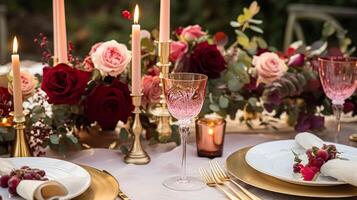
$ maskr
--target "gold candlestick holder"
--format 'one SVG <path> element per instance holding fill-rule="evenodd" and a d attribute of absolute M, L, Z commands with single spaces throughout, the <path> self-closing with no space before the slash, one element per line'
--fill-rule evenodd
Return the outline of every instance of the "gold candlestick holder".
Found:
<path fill-rule="evenodd" d="M 161 81 L 160 85 L 162 89 L 160 104 L 155 107 L 152 111 L 152 114 L 158 118 L 157 132 L 159 133 L 159 140 L 161 141 L 165 141 L 171 137 L 172 133 L 171 126 L 170 127 L 171 116 L 168 110 L 163 91 L 163 85 L 162 78 L 168 74 L 170 69 L 171 63 L 169 60 L 170 52 L 170 41 L 166 42 L 157 42 L 158 46 L 158 52 L 159 60 L 156 65 L 160 68 L 160 77 Z"/>
<path fill-rule="evenodd" d="M 13 122 L 14 120 L 14 124 L 13 126 L 15 129 L 15 138 L 12 146 L 11 155 L 9 156 L 14 157 L 31 157 L 32 155 L 31 151 L 30 150 L 28 142 L 26 138 L 25 132 L 26 124 L 25 126 L 26 119 L 27 118 L 25 118 L 28 113 L 28 111 L 24 111 L 22 116 L 14 116 L 12 112 L 12 114 L 14 117 Z"/>
<path fill-rule="evenodd" d="M 142 95 L 137 96 L 133 95 L 132 94 L 133 104 L 135 108 L 133 112 L 135 115 L 134 121 L 132 127 L 132 132 L 134 136 L 134 140 L 131 148 L 129 152 L 124 158 L 125 163 L 129 163 L 133 164 L 142 165 L 146 164 L 150 162 L 150 158 L 146 152 L 144 151 L 141 143 L 140 136 L 142 135 L 143 129 L 141 124 L 140 117 L 141 109 L 140 111 L 141 101 Z"/>

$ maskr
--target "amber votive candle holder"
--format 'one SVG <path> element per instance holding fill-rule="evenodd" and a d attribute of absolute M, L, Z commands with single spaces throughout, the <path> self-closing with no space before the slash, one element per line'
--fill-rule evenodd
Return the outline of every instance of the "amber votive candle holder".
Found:
<path fill-rule="evenodd" d="M 210 158 L 221 157 L 222 155 L 224 143 L 225 131 L 226 126 L 226 122 L 224 119 L 220 118 L 201 118 L 197 120 L 196 121 L 196 136 L 197 152 L 199 157 L 206 157 Z"/>

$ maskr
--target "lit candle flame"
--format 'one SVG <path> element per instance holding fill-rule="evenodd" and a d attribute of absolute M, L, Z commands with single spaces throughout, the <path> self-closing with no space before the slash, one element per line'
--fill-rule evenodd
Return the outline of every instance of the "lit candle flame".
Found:
<path fill-rule="evenodd" d="M 5 118 L 2 118 L 2 124 L 6 124 L 7 122 L 7 118 L 3 117 Z"/>
<path fill-rule="evenodd" d="M 214 132 L 212 128 L 209 128 L 208 133 L 211 137 L 212 136 Z"/>
<path fill-rule="evenodd" d="M 18 44 L 16 36 L 15 35 L 13 42 L 13 54 L 17 54 L 18 48 Z"/>
<path fill-rule="evenodd" d="M 139 14 L 139 9 L 138 5 L 135 6 L 134 15 L 134 23 L 137 24 L 138 24 Z"/>

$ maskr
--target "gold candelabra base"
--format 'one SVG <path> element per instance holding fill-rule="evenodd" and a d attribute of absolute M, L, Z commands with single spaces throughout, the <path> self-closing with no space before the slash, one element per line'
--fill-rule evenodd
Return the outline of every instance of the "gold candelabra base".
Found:
<path fill-rule="evenodd" d="M 32 155 L 31 151 L 30 150 L 28 142 L 26 138 L 25 131 L 26 126 L 25 125 L 26 120 L 25 117 L 28 113 L 27 111 L 24 111 L 24 114 L 20 116 L 14 116 L 14 123 L 13 127 L 15 128 L 15 138 L 12 147 L 10 156 L 13 157 L 31 157 Z"/>
<path fill-rule="evenodd" d="M 132 132 L 134 137 L 134 139 L 133 143 L 129 152 L 124 158 L 125 163 L 129 163 L 133 164 L 142 165 L 146 164 L 150 162 L 150 158 L 146 152 L 143 149 L 141 142 L 140 137 L 142 134 L 143 130 L 140 119 L 140 115 L 141 111 L 140 109 L 141 103 L 141 99 L 142 95 L 137 96 L 133 95 L 132 94 L 133 104 L 135 108 L 133 112 L 135 116 L 132 128 Z"/>
<path fill-rule="evenodd" d="M 357 142 L 357 133 L 353 134 L 352 133 L 349 137 L 350 141 L 355 142 Z"/>
<path fill-rule="evenodd" d="M 152 113 L 152 114 L 158 118 L 157 132 L 159 133 L 159 141 L 164 142 L 171 138 L 172 132 L 172 130 L 170 124 L 171 120 L 171 116 L 167 108 L 167 106 L 163 92 L 163 87 L 162 80 L 160 85 L 162 89 L 162 93 L 160 102 L 159 106 L 154 109 Z M 170 69 L 171 63 L 169 60 L 170 52 L 170 41 L 166 41 L 168 42 L 158 42 L 158 52 L 159 60 L 157 64 L 156 64 L 160 69 L 160 77 L 161 79 L 168 74 Z"/>

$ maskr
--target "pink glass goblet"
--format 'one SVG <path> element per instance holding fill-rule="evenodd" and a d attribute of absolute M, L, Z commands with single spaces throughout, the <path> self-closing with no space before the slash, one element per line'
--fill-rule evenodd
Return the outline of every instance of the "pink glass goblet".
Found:
<path fill-rule="evenodd" d="M 340 122 L 341 114 L 345 100 L 351 96 L 355 92 L 356 86 L 357 58 L 351 57 L 323 57 L 318 59 L 320 64 L 319 71 L 320 79 L 326 96 L 332 100 L 334 114 L 337 120 L 336 131 L 334 135 L 334 142 L 338 142 L 338 138 L 341 127 Z"/>
<path fill-rule="evenodd" d="M 189 124 L 192 118 L 196 117 L 201 110 L 204 102 L 206 90 L 207 76 L 201 74 L 187 73 L 172 73 L 174 74 L 169 74 L 163 77 L 163 85 L 164 93 L 169 112 L 172 116 L 178 120 L 180 135 L 181 135 L 182 151 L 182 160 L 181 165 L 182 171 L 181 176 L 172 177 L 164 181 L 163 185 L 170 189 L 182 191 L 191 191 L 200 189 L 204 187 L 204 183 L 199 178 L 191 177 L 186 175 L 186 152 L 187 136 L 189 132 Z"/>

